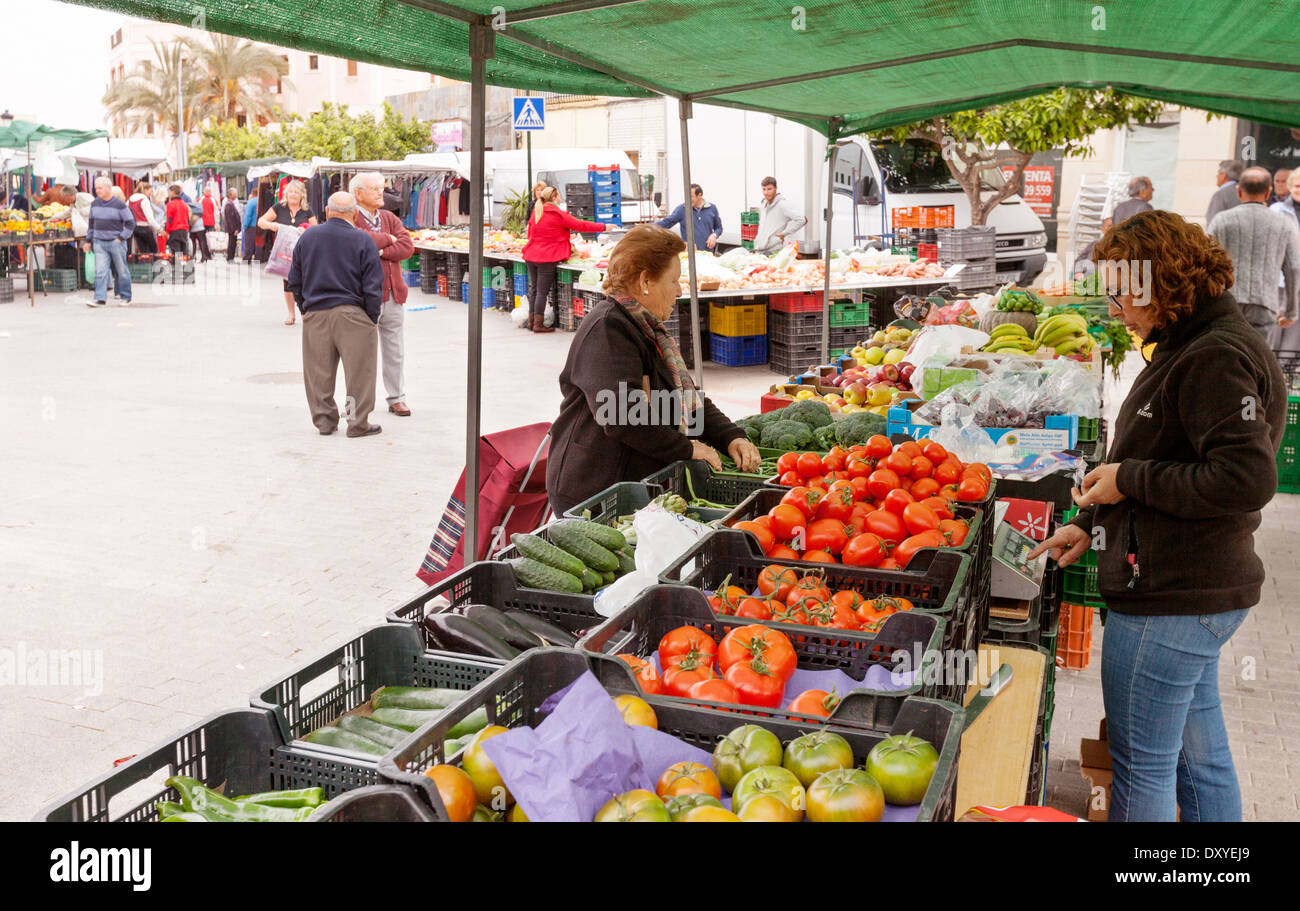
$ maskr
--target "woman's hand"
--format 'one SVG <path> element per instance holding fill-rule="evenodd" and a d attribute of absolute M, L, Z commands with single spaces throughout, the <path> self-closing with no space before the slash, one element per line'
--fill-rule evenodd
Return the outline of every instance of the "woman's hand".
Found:
<path fill-rule="evenodd" d="M 692 440 L 692 453 L 691 458 L 694 460 L 700 460 L 705 462 L 716 471 L 721 471 L 721 464 L 719 454 L 711 447 L 697 440 Z"/>
<path fill-rule="evenodd" d="M 1085 476 L 1081 488 L 1072 489 L 1072 496 L 1076 505 L 1081 507 L 1115 504 L 1127 498 L 1119 489 L 1117 485 L 1118 462 L 1099 465 Z"/>
<path fill-rule="evenodd" d="M 1091 539 L 1085 531 L 1077 526 L 1068 524 L 1059 528 L 1056 533 L 1032 550 L 1028 555 L 1028 559 L 1034 559 L 1049 550 L 1053 559 L 1062 567 L 1067 567 L 1075 563 L 1090 548 Z"/>
<path fill-rule="evenodd" d="M 761 463 L 761 457 L 756 446 L 746 438 L 736 438 L 728 444 L 728 453 L 742 472 L 751 473 L 757 470 Z"/>

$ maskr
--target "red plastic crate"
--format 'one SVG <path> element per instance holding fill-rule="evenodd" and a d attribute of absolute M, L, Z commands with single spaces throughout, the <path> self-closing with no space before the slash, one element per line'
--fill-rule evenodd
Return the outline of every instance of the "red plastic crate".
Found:
<path fill-rule="evenodd" d="M 922 243 L 917 246 L 919 260 L 938 261 L 938 251 L 937 244 L 930 244 Z"/>
<path fill-rule="evenodd" d="M 585 315 L 585 299 L 582 294 L 576 292 L 573 294 L 572 309 L 574 317 L 581 317 Z"/>
<path fill-rule="evenodd" d="M 822 294 L 814 292 L 806 293 L 782 294 L 771 296 L 769 305 L 771 310 L 787 313 L 799 313 L 817 311 L 821 311 L 823 307 Z"/>

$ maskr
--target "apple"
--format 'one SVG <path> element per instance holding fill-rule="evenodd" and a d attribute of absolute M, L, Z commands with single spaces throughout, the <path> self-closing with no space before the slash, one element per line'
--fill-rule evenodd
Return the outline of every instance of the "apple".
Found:
<path fill-rule="evenodd" d="M 895 387 L 885 383 L 875 383 L 870 386 L 868 390 L 868 398 L 866 404 L 876 406 L 888 404 L 893 401 Z"/>
<path fill-rule="evenodd" d="M 794 399 L 801 400 L 812 399 L 815 395 L 815 391 L 808 389 L 804 389 L 797 392 Z"/>
<path fill-rule="evenodd" d="M 915 370 L 915 365 L 910 363 L 901 363 L 899 366 L 899 372 L 901 380 L 910 380 L 911 377 Z"/>
<path fill-rule="evenodd" d="M 884 358 L 885 365 L 895 365 L 902 361 L 906 354 L 906 350 L 902 348 L 896 348 L 887 352 Z"/>
<path fill-rule="evenodd" d="M 879 330 L 873 334 L 872 341 L 882 344 L 888 339 L 887 333 L 883 330 Z"/>
<path fill-rule="evenodd" d="M 895 383 L 900 379 L 899 369 L 893 362 L 889 362 L 878 368 L 880 380 Z"/>
<path fill-rule="evenodd" d="M 884 361 L 886 353 L 882 347 L 873 347 L 866 352 L 865 363 L 872 366 L 878 365 Z"/>
<path fill-rule="evenodd" d="M 862 405 L 868 400 L 868 387 L 860 382 L 854 382 L 845 389 L 844 398 L 847 403 L 853 405 Z"/>
<path fill-rule="evenodd" d="M 887 416 L 888 411 L 891 406 L 889 405 L 881 405 L 868 408 L 867 410 L 872 413 L 884 416 Z"/>
<path fill-rule="evenodd" d="M 841 409 L 842 413 L 850 414 L 855 413 L 860 413 L 869 410 L 862 405 L 846 404 Z"/>

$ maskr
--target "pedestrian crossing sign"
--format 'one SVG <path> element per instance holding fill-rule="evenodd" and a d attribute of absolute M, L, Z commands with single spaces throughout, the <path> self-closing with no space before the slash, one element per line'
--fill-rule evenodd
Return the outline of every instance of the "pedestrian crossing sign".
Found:
<path fill-rule="evenodd" d="M 513 129 L 517 131 L 534 130 L 543 130 L 545 123 L 545 99 L 540 97 L 521 96 L 513 98 Z"/>

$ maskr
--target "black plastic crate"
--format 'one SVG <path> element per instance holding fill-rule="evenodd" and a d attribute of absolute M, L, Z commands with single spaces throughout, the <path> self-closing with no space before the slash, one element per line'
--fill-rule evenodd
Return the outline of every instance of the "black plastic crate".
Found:
<path fill-rule="evenodd" d="M 1013 620 L 990 616 L 989 629 L 984 641 L 993 644 L 1005 644 L 1038 648 L 1041 638 L 1041 627 L 1043 603 L 1043 591 L 1032 601 L 1028 618 L 1022 621 Z"/>
<path fill-rule="evenodd" d="M 578 504 L 563 514 L 565 518 L 585 519 L 602 524 L 614 526 L 619 518 L 633 513 L 649 505 L 651 501 L 666 492 L 658 485 L 641 482 L 621 482 Z M 703 522 L 709 522 L 721 518 L 727 514 L 727 510 L 696 507 L 688 507 L 687 514 Z"/>
<path fill-rule="evenodd" d="M 481 561 L 472 564 L 421 593 L 387 615 L 388 622 L 396 624 L 415 624 L 423 641 L 428 639 L 423 630 L 423 619 L 429 614 L 468 604 L 484 604 L 503 610 L 522 610 L 540 617 L 574 632 L 585 631 L 606 619 L 594 610 L 592 595 L 552 592 L 522 587 L 517 585 L 512 568 L 503 562 Z M 518 555 L 513 546 L 502 554 L 502 559 Z M 533 533 L 550 540 L 544 528 Z"/>
<path fill-rule="evenodd" d="M 144 822 L 157 820 L 156 802 L 163 800 L 179 802 L 179 793 L 162 783 L 169 776 L 188 776 L 231 797 L 271 790 L 323 787 L 327 799 L 357 787 L 380 783 L 376 764 L 352 764 L 340 758 L 295 756 L 283 752 L 284 742 L 274 715 L 265 709 L 245 708 L 215 714 L 39 811 L 35 819 L 52 822 Z M 112 806 L 113 799 L 134 788 L 126 806 Z M 148 781 L 152 786 L 136 787 Z"/>
<path fill-rule="evenodd" d="M 882 666 L 889 670 L 915 668 L 917 682 L 905 689 L 886 691 L 864 690 L 847 694 L 828 722 L 781 710 L 748 706 L 737 710 L 804 724 L 825 723 L 877 730 L 891 727 L 904 699 L 911 694 L 957 702 L 966 686 L 950 682 L 927 683 L 924 662 L 937 660 L 946 622 L 937 615 L 911 611 L 895 613 L 886 619 L 877 633 L 815 627 L 715 614 L 701 589 L 683 585 L 660 584 L 647 588 L 622 611 L 586 635 L 578 644 L 583 650 L 609 656 L 627 653 L 646 659 L 655 652 L 664 634 L 683 625 L 697 627 L 718 642 L 732 629 L 756 624 L 782 631 L 795 647 L 799 669 L 812 671 L 839 670 L 861 682 L 871 666 Z M 709 706 L 692 700 L 657 695 L 670 701 Z M 931 672 L 930 678 L 944 675 Z"/>
<path fill-rule="evenodd" d="M 815 342 L 792 344 L 774 341 L 770 335 L 768 356 L 770 369 L 780 374 L 793 375 L 818 365 L 822 359 L 822 349 L 819 337 Z"/>
<path fill-rule="evenodd" d="M 768 320 L 770 327 L 774 325 L 785 331 L 815 328 L 821 328 L 826 315 L 821 309 L 792 312 L 773 308 L 769 308 Z"/>
<path fill-rule="evenodd" d="M 905 598 L 912 602 L 914 610 L 933 613 L 946 621 L 942 648 L 964 650 L 976 649 L 981 634 L 972 591 L 972 560 L 968 555 L 951 549 L 926 549 L 915 553 L 907 570 L 885 570 L 826 563 L 809 564 L 808 568 L 822 572 L 831 590 L 852 589 L 872 598 L 886 595 Z M 747 532 L 721 528 L 703 539 L 661 573 L 660 580 L 666 583 L 680 582 L 705 591 L 714 591 L 725 582 L 751 592 L 756 590 L 759 575 L 764 567 L 773 563 L 784 563 L 764 555 L 755 538 Z"/>
<path fill-rule="evenodd" d="M 402 749 L 381 759 L 380 772 L 388 780 L 422 789 L 431 805 L 441 807 L 435 785 L 422 771 L 447 760 L 442 748 L 446 733 L 458 721 L 481 707 L 486 709 L 490 723 L 508 727 L 535 726 L 545 718 L 544 708 L 553 695 L 591 670 L 610 694 L 640 693 L 629 668 L 620 661 L 569 649 L 531 650 L 510 663 L 502 673 L 475 690 L 466 700 L 449 709 L 445 719 L 404 744 Z M 890 731 L 864 731 L 835 725 L 827 726 L 850 742 L 859 766 L 873 747 L 889 733 L 912 733 L 933 743 L 941 758 L 926 794 L 917 811 L 916 821 L 949 821 L 953 820 L 961 733 L 965 711 L 953 704 L 913 696 L 904 702 Z M 809 726 L 771 718 L 741 716 L 674 700 L 660 700 L 653 696 L 659 730 L 710 752 L 720 739 L 742 723 L 756 723 L 776 734 L 783 744 L 807 732 Z"/>
<path fill-rule="evenodd" d="M 973 262 L 994 259 L 996 252 L 996 229 L 992 226 L 969 226 L 961 228 L 941 228 L 936 230 L 936 240 L 940 261 L 944 263 Z"/>
<path fill-rule="evenodd" d="M 273 712 L 289 751 L 300 749 L 291 743 L 366 703 L 377 689 L 384 686 L 421 686 L 468 690 L 502 668 L 504 661 L 428 650 L 415 624 L 390 622 L 372 627 L 350 641 L 305 664 L 287 676 L 255 692 L 250 698 L 250 705 Z M 319 695 L 304 698 L 302 693 L 323 678 L 338 681 Z M 321 752 L 322 746 L 302 744 L 310 752 Z"/>
<path fill-rule="evenodd" d="M 727 506 L 739 505 L 756 490 L 765 486 L 765 481 L 755 476 L 738 473 L 716 472 L 705 462 L 697 460 L 687 460 L 672 463 L 659 471 L 642 479 L 642 483 L 656 485 L 666 492 L 680 495 L 689 502 L 696 497 L 714 503 Z"/>
<path fill-rule="evenodd" d="M 310 817 L 309 822 L 438 822 L 438 818 L 429 807 L 423 804 L 419 795 L 410 788 L 401 785 L 381 784 L 356 789 L 335 797 Z"/>

